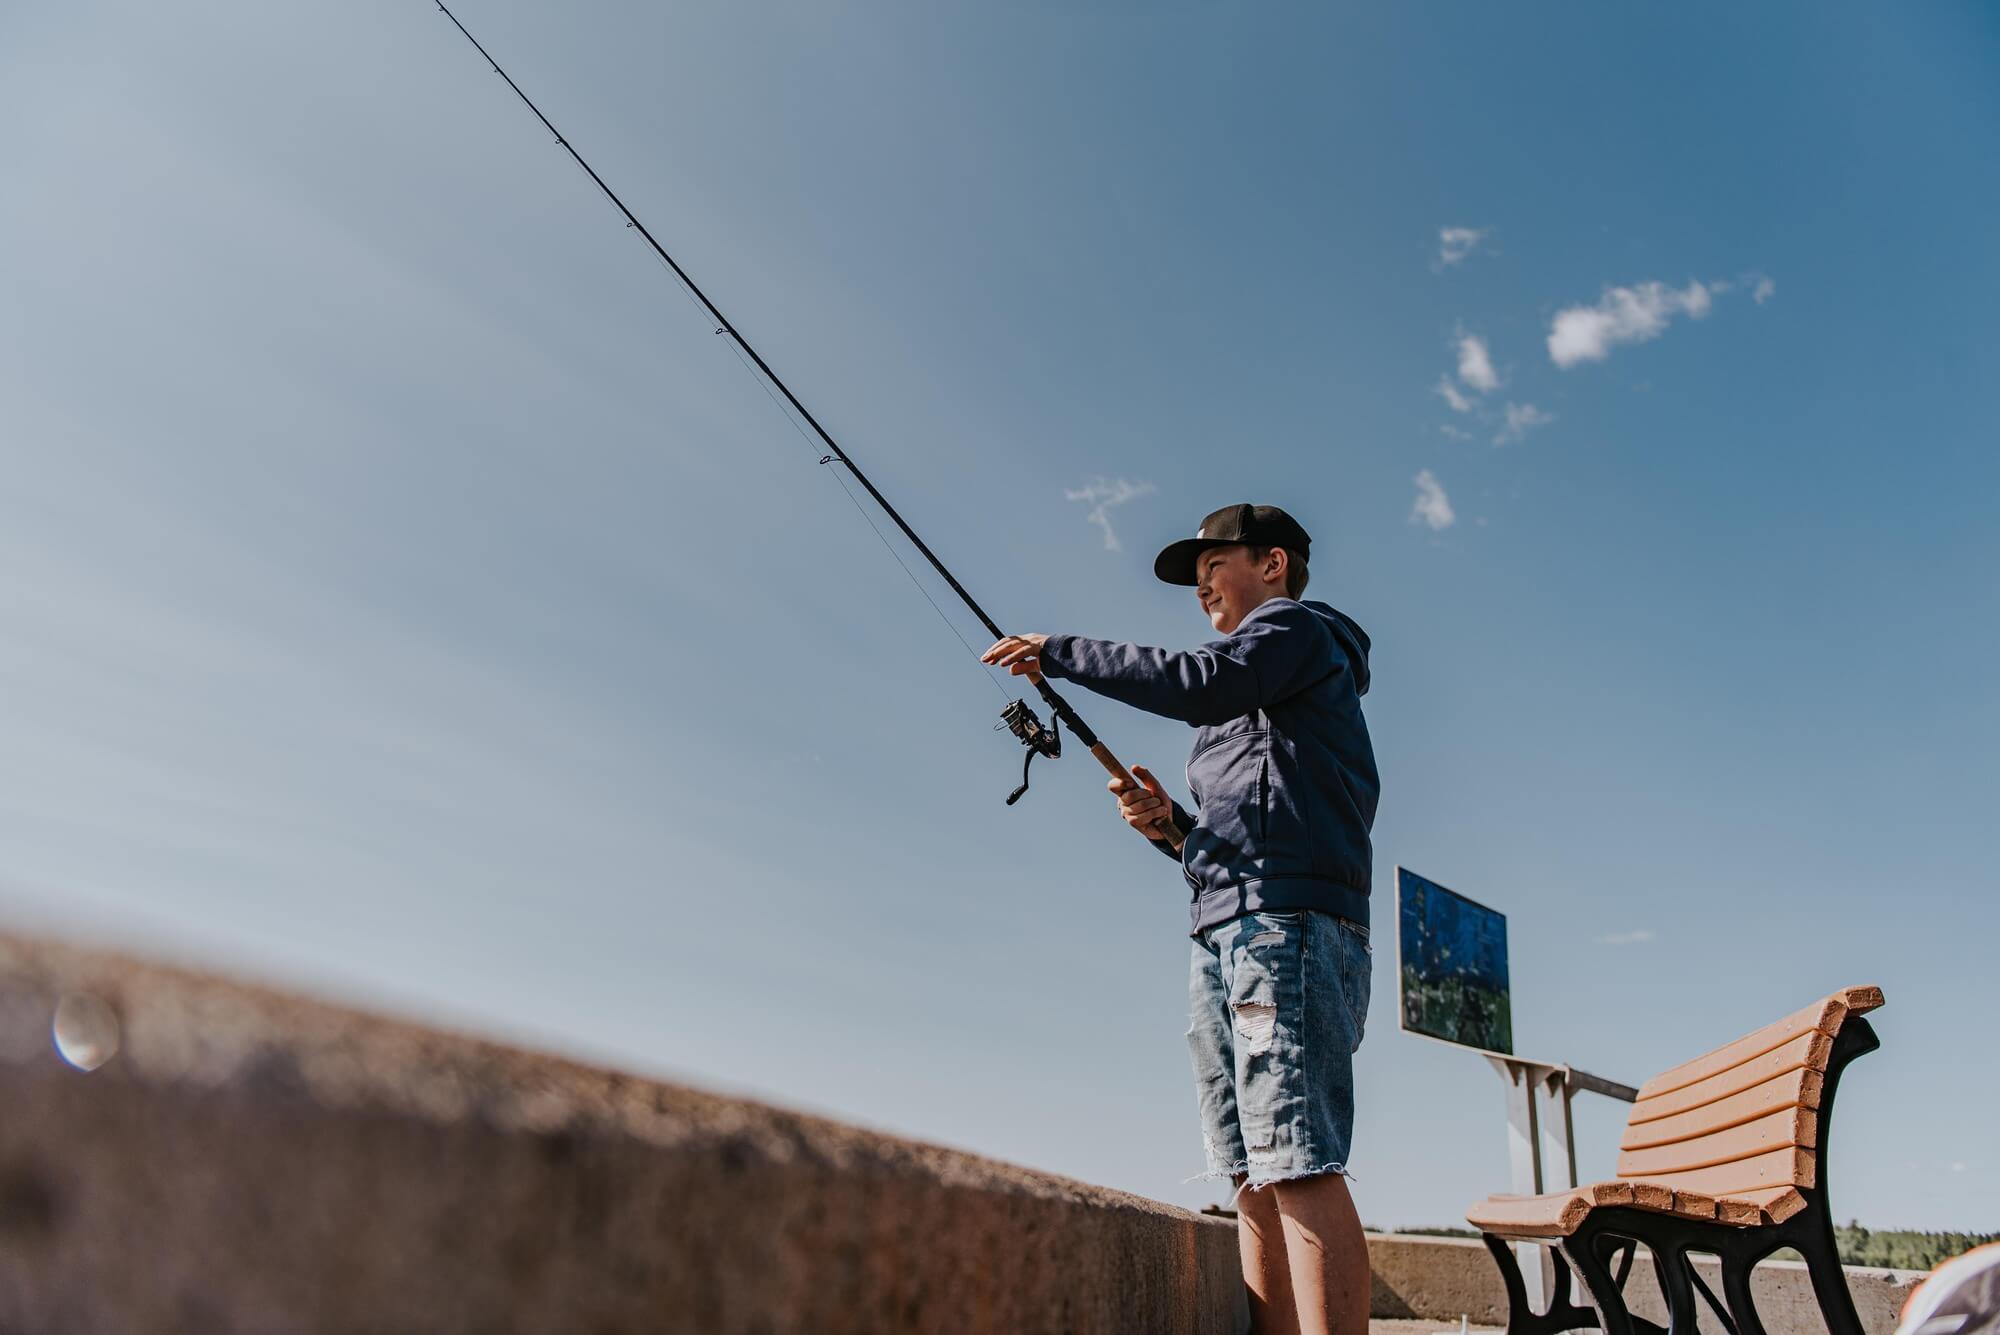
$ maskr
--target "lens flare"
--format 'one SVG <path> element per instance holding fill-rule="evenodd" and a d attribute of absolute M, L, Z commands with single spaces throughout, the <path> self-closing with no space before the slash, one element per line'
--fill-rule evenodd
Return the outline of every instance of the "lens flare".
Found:
<path fill-rule="evenodd" d="M 58 1003 L 53 1020 L 53 1041 L 59 1055 L 77 1069 L 88 1072 L 98 1069 L 116 1054 L 120 1045 L 120 1023 L 111 1006 L 98 997 L 83 992 L 65 995 Z"/>

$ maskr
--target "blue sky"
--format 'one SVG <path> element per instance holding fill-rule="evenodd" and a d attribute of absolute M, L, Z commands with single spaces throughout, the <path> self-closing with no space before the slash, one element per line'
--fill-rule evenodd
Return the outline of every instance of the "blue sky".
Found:
<path fill-rule="evenodd" d="M 1129 3 L 568 5 L 467 0 L 465 19 L 1007 626 L 1189 645 L 1207 632 L 1189 595 L 1151 580 L 1150 553 L 1221 503 L 1280 502 L 1315 534 L 1313 587 L 1374 635 L 1380 920 L 1399 862 L 1508 913 L 1518 1047 L 1633 1081 L 1847 983 L 1881 983 L 1883 1045 L 1844 1095 L 1834 1208 L 1876 1226 L 2000 1228 L 1989 1042 L 2000 717 L 1992 401 L 1997 20 L 1984 6 L 1432 9 Z M 1019 751 L 989 728 L 1002 701 L 727 347 L 441 15 L 426 5 L 75 4 L 0 15 L 0 462 L 1 907 L 8 922 L 147 950 L 931 1139 L 1192 1205 L 1208 1200 L 1185 1057 L 1183 883 L 1119 823 L 1086 759 L 1047 764 L 1013 810 Z M 1447 1223 L 1506 1176 L 1499 1082 L 1476 1059 L 1396 1032 L 1391 950 L 1383 948 L 1361 1073 L 1357 1198 L 1374 1224 Z M 1186 728 L 1078 697 L 1119 754 L 1177 774 Z M 1585 1165 L 1609 1166 L 1620 1110 L 1582 1108 Z"/>

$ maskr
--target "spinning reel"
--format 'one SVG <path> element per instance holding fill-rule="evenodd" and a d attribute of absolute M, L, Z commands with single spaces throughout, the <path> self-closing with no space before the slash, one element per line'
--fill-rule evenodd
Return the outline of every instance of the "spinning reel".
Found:
<path fill-rule="evenodd" d="M 1045 726 L 1024 699 L 1015 699 L 1003 709 L 1000 724 L 994 729 L 1007 728 L 1028 750 L 1024 762 L 1022 783 L 1006 799 L 1006 804 L 1012 806 L 1029 788 L 1029 768 L 1037 754 L 1056 759 L 1061 755 L 1060 717 L 1052 715 L 1050 726 Z"/>

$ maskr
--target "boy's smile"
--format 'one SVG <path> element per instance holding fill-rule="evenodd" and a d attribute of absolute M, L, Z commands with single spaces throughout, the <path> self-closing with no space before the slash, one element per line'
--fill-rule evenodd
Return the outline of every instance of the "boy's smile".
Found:
<path fill-rule="evenodd" d="M 1253 560 L 1253 548 L 1241 543 L 1202 551 L 1196 562 L 1196 591 L 1202 607 L 1218 635 L 1231 635 L 1249 613 L 1271 598 L 1285 596 L 1285 560 L 1281 549 L 1272 548 L 1261 562 Z"/>

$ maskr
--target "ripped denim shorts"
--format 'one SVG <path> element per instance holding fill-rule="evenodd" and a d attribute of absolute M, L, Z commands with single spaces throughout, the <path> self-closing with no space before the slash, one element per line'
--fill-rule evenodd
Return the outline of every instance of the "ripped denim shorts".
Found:
<path fill-rule="evenodd" d="M 1209 1177 L 1246 1174 L 1251 1187 L 1320 1173 L 1347 1173 L 1354 1117 L 1353 1055 L 1362 1039 L 1369 999 L 1372 959 L 1366 927 L 1316 911 L 1254 912 L 1205 930 L 1194 940 L 1191 960 L 1189 1045 L 1196 1079 Z"/>

